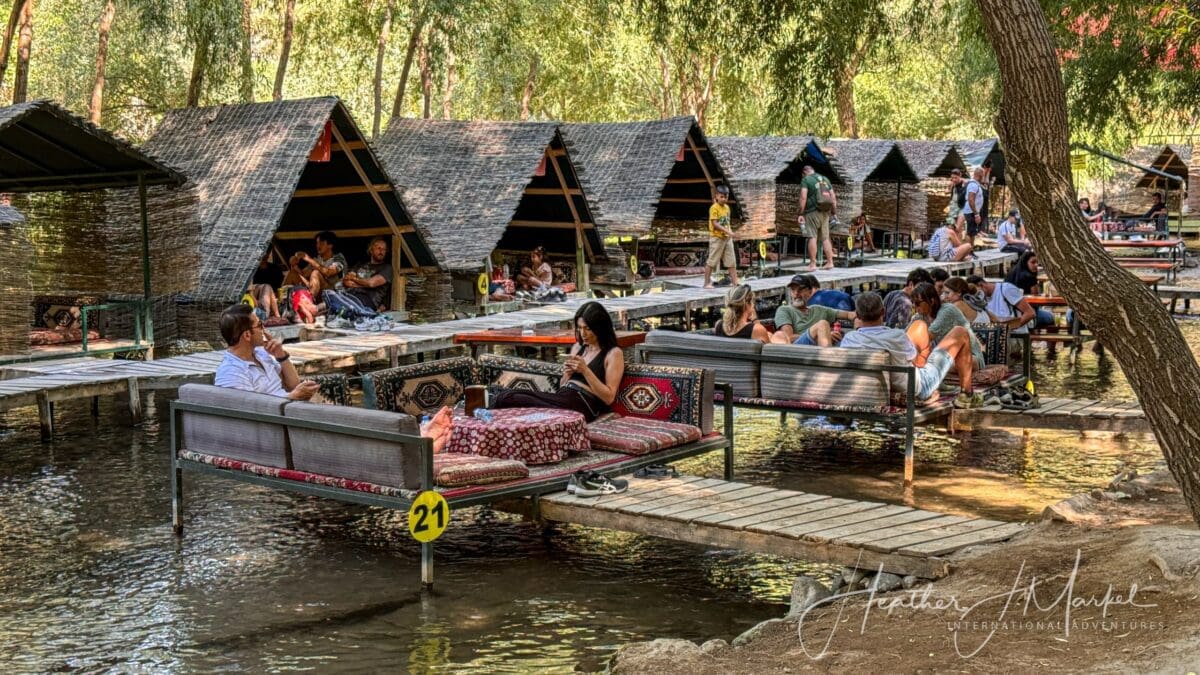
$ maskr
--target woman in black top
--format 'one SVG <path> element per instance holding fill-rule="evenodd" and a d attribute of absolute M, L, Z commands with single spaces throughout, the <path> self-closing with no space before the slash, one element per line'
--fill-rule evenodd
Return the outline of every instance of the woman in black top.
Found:
<path fill-rule="evenodd" d="M 764 343 L 770 342 L 771 334 L 761 323 L 757 321 L 754 292 L 748 284 L 742 284 L 729 289 L 722 318 L 713 328 L 713 336 L 749 339 L 754 339 Z"/>
<path fill-rule="evenodd" d="M 593 301 L 581 306 L 575 315 L 576 343 L 566 361 L 558 392 L 544 392 L 510 389 L 501 390 L 495 396 L 490 407 L 497 408 L 531 407 L 538 408 L 557 408 L 573 410 L 582 413 L 588 423 L 609 410 L 616 397 L 624 371 L 624 360 L 610 316 L 600 303 Z"/>

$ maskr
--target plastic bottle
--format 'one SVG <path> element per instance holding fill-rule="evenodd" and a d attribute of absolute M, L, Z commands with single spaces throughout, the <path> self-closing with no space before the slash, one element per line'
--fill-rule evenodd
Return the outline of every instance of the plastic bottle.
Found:
<path fill-rule="evenodd" d="M 492 422 L 494 418 L 492 411 L 489 409 L 481 407 L 475 409 L 473 416 L 478 419 L 486 423 Z"/>
<path fill-rule="evenodd" d="M 419 428 L 421 435 L 425 434 L 431 421 L 431 416 L 427 415 L 423 415 L 420 421 Z"/>

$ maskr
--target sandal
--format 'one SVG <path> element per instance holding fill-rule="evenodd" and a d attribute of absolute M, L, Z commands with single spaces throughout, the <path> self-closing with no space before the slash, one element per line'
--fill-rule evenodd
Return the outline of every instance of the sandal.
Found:
<path fill-rule="evenodd" d="M 647 478 L 660 480 L 666 478 L 677 478 L 679 475 L 678 471 L 671 465 L 657 464 L 652 464 L 638 470 L 634 475 L 637 478 Z"/>

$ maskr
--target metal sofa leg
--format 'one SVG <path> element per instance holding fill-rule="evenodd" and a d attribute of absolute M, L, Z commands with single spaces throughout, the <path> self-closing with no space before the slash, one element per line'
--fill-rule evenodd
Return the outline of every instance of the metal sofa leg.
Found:
<path fill-rule="evenodd" d="M 183 474 L 182 469 L 173 466 L 172 473 L 172 517 L 173 531 L 176 536 L 182 536 L 183 532 L 182 509 L 183 511 Z"/>
<path fill-rule="evenodd" d="M 427 590 L 431 589 L 433 585 L 433 542 L 421 543 L 421 580 L 423 588 Z"/>
<path fill-rule="evenodd" d="M 914 427 L 909 423 L 905 438 L 904 480 L 905 487 L 911 486 L 914 478 Z"/>
<path fill-rule="evenodd" d="M 787 411 L 780 411 L 780 426 L 786 426 L 787 420 Z"/>

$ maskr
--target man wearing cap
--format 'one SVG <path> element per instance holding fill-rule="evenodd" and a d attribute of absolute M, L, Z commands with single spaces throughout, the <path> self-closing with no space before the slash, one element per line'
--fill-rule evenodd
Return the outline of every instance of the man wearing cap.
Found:
<path fill-rule="evenodd" d="M 725 185 L 718 185 L 709 215 L 709 230 L 710 234 L 708 254 L 705 270 L 704 288 L 712 288 L 711 276 L 714 269 L 719 265 L 723 265 L 728 271 L 730 285 L 736 286 L 739 284 L 736 268 L 735 246 L 732 238 L 733 232 L 730 226 L 729 188 Z"/>
<path fill-rule="evenodd" d="M 1032 247 L 1026 236 L 1025 228 L 1021 220 L 1017 209 L 1012 209 L 1005 220 L 999 225 L 996 236 L 997 248 L 1002 252 L 1022 253 Z"/>
<path fill-rule="evenodd" d="M 802 213 L 797 219 L 803 235 L 808 237 L 809 271 L 816 271 L 816 267 L 818 243 L 823 250 L 825 262 L 823 269 L 833 269 L 834 250 L 830 236 L 830 220 L 837 210 L 836 196 L 828 179 L 816 173 L 811 165 L 805 165 L 802 169 L 801 191 L 799 200 Z"/>
<path fill-rule="evenodd" d="M 854 311 L 843 311 L 818 305 L 810 305 L 809 301 L 820 286 L 816 278 L 808 274 L 800 274 L 793 276 L 788 286 L 793 303 L 785 303 L 778 308 L 775 314 L 776 333 L 772 337 L 772 342 L 780 344 L 795 344 L 826 347 L 841 339 L 840 327 L 837 322 L 841 319 L 853 320 L 855 316 Z"/>

